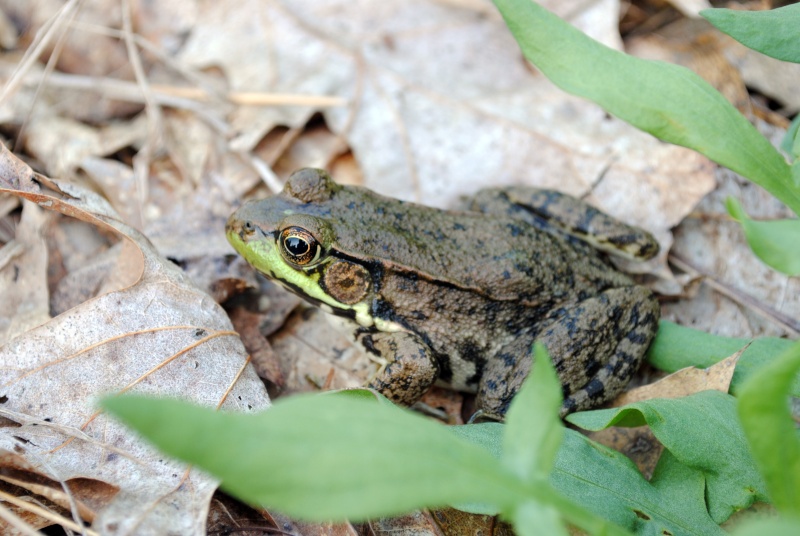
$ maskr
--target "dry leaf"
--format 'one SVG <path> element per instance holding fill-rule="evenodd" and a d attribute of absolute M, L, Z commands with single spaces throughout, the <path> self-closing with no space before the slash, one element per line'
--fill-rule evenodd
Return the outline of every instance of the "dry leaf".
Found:
<path fill-rule="evenodd" d="M 3 298 L 0 302 L 0 345 L 4 344 L 7 340 L 50 319 L 48 294 L 46 282 L 47 266 L 47 247 L 42 237 L 48 218 L 45 212 L 34 204 L 25 202 L 21 220 L 17 228 L 16 239 L 6 243 L 0 251 L 0 286 L 3 290 Z"/>
<path fill-rule="evenodd" d="M 328 389 L 341 389 L 362 386 L 377 370 L 378 365 L 370 360 L 360 345 L 353 342 L 352 335 L 353 329 L 343 329 L 340 319 L 314 308 L 303 308 L 295 311 L 287 320 L 283 328 L 269 337 L 270 344 L 281 362 L 281 368 L 286 381 L 286 393 L 313 391 L 319 390 L 324 386 Z"/>
<path fill-rule="evenodd" d="M 636 428 L 618 427 L 610 427 L 599 431 L 586 433 L 588 438 L 620 452 L 632 460 L 645 478 L 649 480 L 652 475 L 664 449 L 663 445 L 658 441 L 648 426 L 641 426 Z"/>
<path fill-rule="evenodd" d="M 122 235 L 138 253 L 134 268 L 139 275 L 131 282 L 78 305 L 38 327 L 22 333 L 0 347 L 0 390 L 4 400 L 2 415 L 20 426 L 0 429 L 0 451 L 20 455 L 42 476 L 63 483 L 78 477 L 112 485 L 120 491 L 99 507 L 94 525 L 107 534 L 160 533 L 167 527 L 180 534 L 202 534 L 205 529 L 207 507 L 217 482 L 207 476 L 165 458 L 133 436 L 119 424 L 95 412 L 97 396 L 122 391 L 178 396 L 206 404 L 221 404 L 225 408 L 249 411 L 266 407 L 269 403 L 263 385 L 248 365 L 240 340 L 223 311 L 210 297 L 197 290 L 173 264 L 160 257 L 144 237 L 120 221 L 105 201 L 92 192 L 36 176 L 5 149 L 0 160 L 0 177 L 4 177 L 3 190 Z"/>
<path fill-rule="evenodd" d="M 744 350 L 742 350 L 706 369 L 699 369 L 695 367 L 687 367 L 677 371 L 653 383 L 632 389 L 623 393 L 612 402 L 612 407 L 619 407 L 636 402 L 658 398 L 681 398 L 704 390 L 716 390 L 727 393 L 739 357 Z"/>

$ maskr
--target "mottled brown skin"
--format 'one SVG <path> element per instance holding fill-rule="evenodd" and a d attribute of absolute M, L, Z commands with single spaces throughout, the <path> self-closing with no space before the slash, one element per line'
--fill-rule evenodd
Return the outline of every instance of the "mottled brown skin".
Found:
<path fill-rule="evenodd" d="M 564 388 L 563 413 L 600 405 L 621 391 L 637 368 L 658 327 L 659 306 L 651 292 L 614 269 L 595 246 L 636 258 L 652 256 L 659 247 L 645 231 L 625 225 L 573 198 L 555 192 L 523 188 L 484 190 L 477 195 L 470 211 L 444 211 L 384 197 L 362 188 L 337 186 L 324 171 L 307 169 L 294 173 L 280 194 L 244 205 L 228 220 L 228 239 L 252 265 L 301 296 L 331 312 L 359 320 L 358 337 L 367 349 L 390 362 L 369 384 L 397 403 L 412 404 L 436 381 L 464 391 L 477 392 L 479 408 L 487 415 L 501 419 L 530 369 L 532 343 L 538 339 L 549 349 Z M 305 266 L 292 265 L 280 238 L 307 231 L 320 246 L 316 260 Z M 257 242 L 262 249 L 256 252 L 251 249 Z M 333 304 L 324 296 L 335 296 Z"/>

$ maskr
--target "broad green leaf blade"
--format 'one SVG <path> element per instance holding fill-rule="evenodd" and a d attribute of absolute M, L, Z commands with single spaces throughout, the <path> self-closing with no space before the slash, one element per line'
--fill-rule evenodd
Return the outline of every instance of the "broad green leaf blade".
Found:
<path fill-rule="evenodd" d="M 525 56 L 553 82 L 567 92 L 591 100 L 621 119 L 665 141 L 691 148 L 759 184 L 786 204 L 796 213 L 800 214 L 800 189 L 792 184 L 789 166 L 779 152 L 729 103 L 710 85 L 690 70 L 676 65 L 639 59 L 611 49 L 597 42 L 530 0 L 494 0 Z"/>
<path fill-rule="evenodd" d="M 566 420 L 584 429 L 598 430 L 611 426 L 636 426 L 647 423 L 658 439 L 673 456 L 684 465 L 702 472 L 706 479 L 706 496 L 709 514 L 716 523 L 724 522 L 733 512 L 748 507 L 757 500 L 768 501 L 766 486 L 750 453 L 746 438 L 737 418 L 735 398 L 717 391 L 705 391 L 684 398 L 676 399 L 657 399 L 634 403 L 621 408 L 584 412 L 571 415 Z"/>
<path fill-rule="evenodd" d="M 608 517 L 604 511 L 595 510 L 596 514 L 591 512 L 579 505 L 585 503 L 585 498 L 581 491 L 569 497 L 562 496 L 546 482 L 534 483 L 546 499 L 539 503 L 555 506 L 557 510 L 566 521 L 591 535 L 618 536 L 630 536 L 629 532 L 609 522 Z M 494 457 L 499 460 L 503 457 L 501 446 L 503 441 L 505 425 L 497 423 L 483 423 L 479 424 L 448 427 L 448 430 L 467 441 L 486 449 Z M 566 452 L 563 443 L 557 455 L 568 464 L 579 466 L 584 463 L 580 453 L 571 454 Z M 580 477 L 589 484 L 598 475 L 592 466 L 586 466 L 586 472 Z M 467 511 L 478 513 L 494 514 L 497 510 L 487 510 L 484 505 L 469 505 Z"/>
<path fill-rule="evenodd" d="M 590 440 L 576 431 L 567 429 L 550 481 L 555 488 L 565 495 L 581 502 L 590 510 L 614 523 L 639 535 L 663 536 L 664 534 L 710 536 L 727 534 L 708 516 L 703 499 L 703 479 L 699 472 L 686 474 L 693 476 L 671 486 L 656 487 L 647 482 L 633 463 L 622 454 Z"/>
<path fill-rule="evenodd" d="M 777 357 L 792 345 L 792 341 L 785 339 L 766 337 L 754 339 L 725 337 L 711 334 L 662 320 L 659 326 L 659 330 L 648 352 L 648 362 L 661 370 L 672 372 L 691 366 L 707 368 L 747 346 L 744 352 L 739 358 L 731 384 L 730 392 L 736 396 L 746 380 L 754 373 Z M 800 374 L 797 374 L 792 386 L 792 395 L 800 397 Z"/>
<path fill-rule="evenodd" d="M 755 221 L 749 218 L 737 200 L 729 197 L 726 201 L 728 212 L 741 223 L 748 243 L 753 251 L 764 263 L 781 272 L 791 276 L 800 275 L 800 219 L 765 221 Z"/>
<path fill-rule="evenodd" d="M 791 381 L 800 371 L 800 343 L 796 343 L 779 358 L 752 377 L 742 389 L 739 399 L 738 412 L 753 454 L 767 483 L 770 495 L 776 508 L 784 513 L 800 517 L 800 445 L 788 403 Z"/>
<path fill-rule="evenodd" d="M 504 511 L 523 493 L 519 481 L 485 450 L 461 440 L 437 423 L 397 408 L 384 406 L 364 398 L 332 395 L 298 396 L 276 403 L 270 410 L 257 414 L 222 413 L 173 400 L 126 396 L 107 398 L 102 405 L 168 454 L 199 466 L 222 480 L 222 487 L 247 502 L 266 505 L 298 518 L 318 520 L 335 519 L 357 519 L 396 514 L 423 507 L 460 503 L 489 503 Z"/>
<path fill-rule="evenodd" d="M 446 429 L 458 437 L 472 444 L 480 447 L 487 451 L 491 456 L 498 460 L 502 460 L 502 448 L 505 425 L 497 422 L 487 422 L 485 423 L 471 424 L 459 426 L 448 426 Z M 495 515 L 499 514 L 498 508 L 489 504 L 463 503 L 452 505 L 460 510 L 472 513 L 486 515 Z"/>
<path fill-rule="evenodd" d="M 745 521 L 733 532 L 733 536 L 795 536 L 800 534 L 800 518 L 759 518 L 751 520 Z"/>
<path fill-rule="evenodd" d="M 701 508 L 705 511 L 705 498 L 706 482 L 703 473 L 696 469 L 686 466 L 676 459 L 669 450 L 663 450 L 649 483 L 661 494 L 666 497 L 670 497 L 673 502 L 673 507 L 678 510 L 685 509 L 689 511 Z"/>
<path fill-rule="evenodd" d="M 537 479 L 546 479 L 552 467 L 563 436 L 563 425 L 559 417 L 559 411 L 562 401 L 562 388 L 550 358 L 543 345 L 537 342 L 534 346 L 534 364 L 528 378 L 512 402 L 506 417 L 503 460 L 507 467 L 527 483 Z"/>
<path fill-rule="evenodd" d="M 556 509 L 549 505 L 543 505 L 539 503 L 531 501 L 527 501 L 515 508 L 511 516 L 511 519 L 515 528 L 515 533 L 519 536 L 539 536 L 543 535 L 562 536 L 569 536 L 569 534 L 560 518 Z"/>
<path fill-rule="evenodd" d="M 795 4 L 776 9 L 760 11 L 745 11 L 726 9 L 706 9 L 699 13 L 721 31 L 729 35 L 749 48 L 771 57 L 788 62 L 800 63 L 800 9 L 800 4 Z"/>

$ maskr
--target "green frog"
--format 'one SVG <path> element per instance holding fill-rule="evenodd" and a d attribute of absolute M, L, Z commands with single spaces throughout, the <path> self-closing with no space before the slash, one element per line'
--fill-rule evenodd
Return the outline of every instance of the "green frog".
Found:
<path fill-rule="evenodd" d="M 531 348 L 534 341 L 541 341 L 549 351 L 563 387 L 564 399 L 561 414 L 593 407 L 613 398 L 623 389 L 640 363 L 656 331 L 661 309 L 652 293 L 612 267 L 605 253 L 642 260 L 656 255 L 659 245 L 649 233 L 625 224 L 572 197 L 553 191 L 522 187 L 490 188 L 479 192 L 464 211 L 446 211 L 381 196 L 365 188 L 337 185 L 323 169 L 301 169 L 290 176 L 282 192 L 266 199 L 246 202 L 230 217 L 226 228 L 228 241 L 258 271 L 323 310 L 353 321 L 357 340 L 385 364 L 367 385 L 402 405 L 412 405 L 437 381 L 456 390 L 475 393 L 480 414 L 501 420 L 532 366 Z"/>

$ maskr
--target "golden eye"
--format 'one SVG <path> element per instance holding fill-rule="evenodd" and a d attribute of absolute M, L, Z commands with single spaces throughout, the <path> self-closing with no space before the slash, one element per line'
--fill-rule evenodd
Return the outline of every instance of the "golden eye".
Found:
<path fill-rule="evenodd" d="M 300 266 L 309 266 L 319 259 L 321 252 L 321 247 L 317 240 L 306 230 L 300 227 L 293 226 L 282 230 L 280 234 L 279 243 L 281 252 L 285 259 L 291 263 Z"/>

